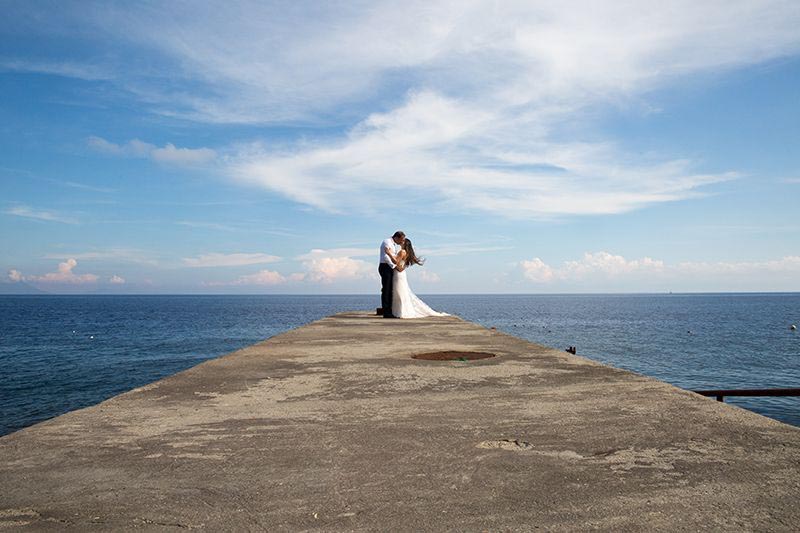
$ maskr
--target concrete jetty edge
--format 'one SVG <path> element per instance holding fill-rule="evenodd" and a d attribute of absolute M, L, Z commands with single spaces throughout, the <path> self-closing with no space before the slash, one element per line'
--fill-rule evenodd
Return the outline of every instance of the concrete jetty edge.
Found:
<path fill-rule="evenodd" d="M 450 317 L 386 321 L 366 312 L 346 312 L 319 320 L 84 409 L 69 413 L 0 438 L 0 529 L 101 531 L 205 529 L 209 531 L 388 530 L 729 530 L 793 531 L 800 522 L 800 429 L 651 379 Z M 440 350 L 490 352 L 497 357 L 472 361 L 421 361 L 412 355 Z"/>

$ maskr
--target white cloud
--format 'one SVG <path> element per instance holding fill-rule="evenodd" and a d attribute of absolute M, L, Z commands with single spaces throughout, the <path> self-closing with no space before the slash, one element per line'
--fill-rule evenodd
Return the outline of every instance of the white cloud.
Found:
<path fill-rule="evenodd" d="M 150 156 L 155 161 L 173 164 L 192 165 L 201 164 L 212 160 L 217 156 L 214 150 L 207 148 L 192 149 L 186 148 L 178 148 L 168 142 L 164 147 L 154 149 L 150 152 Z"/>
<path fill-rule="evenodd" d="M 229 176 L 317 208 L 345 212 L 416 206 L 540 219 L 571 215 L 621 213 L 659 203 L 700 197 L 705 186 L 737 177 L 736 172 L 697 170 L 697 164 L 672 154 L 639 154 L 593 135 L 593 118 L 610 107 L 652 108 L 645 98 L 655 89 L 794 54 L 800 50 L 800 12 L 792 0 L 725 1 L 643 0 L 638 2 L 556 1 L 426 1 L 410 2 L 372 2 L 366 10 L 363 6 L 320 3 L 295 8 L 251 1 L 228 2 L 224 11 L 212 4 L 163 3 L 148 9 L 110 3 L 79 15 L 57 11 L 52 19 L 68 17 L 82 33 L 148 54 L 147 69 L 127 63 L 114 81 L 159 113 L 203 122 L 351 126 L 343 135 L 280 142 L 254 143 L 237 147 L 220 160 Z M 213 150 L 154 146 L 134 140 L 121 146 L 96 137 L 89 144 L 109 153 L 197 165 L 215 158 Z"/>
<path fill-rule="evenodd" d="M 581 259 L 564 262 L 560 267 L 552 267 L 539 258 L 519 262 L 525 278 L 538 283 L 549 283 L 557 281 L 573 281 L 600 276 L 604 278 L 610 278 L 619 277 L 626 274 L 635 274 L 644 273 L 651 274 L 663 272 L 665 268 L 664 262 L 647 257 L 639 259 L 629 260 L 620 255 L 615 255 L 605 251 L 601 251 L 593 253 L 586 252 Z"/>
<path fill-rule="evenodd" d="M 10 215 L 42 221 L 66 223 L 67 224 L 76 224 L 79 222 L 72 217 L 66 216 L 56 212 L 38 209 L 33 208 L 25 205 L 18 205 L 4 209 L 3 213 Z"/>
<path fill-rule="evenodd" d="M 530 260 L 522 261 L 520 265 L 526 278 L 536 282 L 549 282 L 556 279 L 556 274 L 552 267 L 544 263 L 539 257 Z"/>
<path fill-rule="evenodd" d="M 310 252 L 299 257 L 303 260 L 303 266 L 305 270 L 304 279 L 309 281 L 328 284 L 338 281 L 359 279 L 376 276 L 377 268 L 371 263 L 350 257 L 343 254 L 344 249 L 327 250 L 315 249 Z"/>
<path fill-rule="evenodd" d="M 203 284 L 209 286 L 244 285 L 275 285 L 292 282 L 304 282 L 328 284 L 344 281 L 349 281 L 377 277 L 377 267 L 373 264 L 353 257 L 377 255 L 377 250 L 358 248 L 337 248 L 333 249 L 313 249 L 307 253 L 299 255 L 295 259 L 302 262 L 303 272 L 297 272 L 286 275 L 271 270 L 262 270 L 253 274 L 239 276 L 235 280 L 227 282 L 208 282 Z M 217 260 L 213 259 L 208 262 L 220 267 Z M 223 260 L 227 260 L 228 256 L 223 256 Z M 209 256 L 199 256 L 204 259 Z M 246 254 L 231 254 L 235 255 L 248 255 Z M 273 256 L 264 256 L 270 258 Z"/>
<path fill-rule="evenodd" d="M 602 251 L 593 253 L 586 252 L 581 259 L 563 262 L 560 267 L 552 267 L 539 258 L 519 262 L 523 276 L 530 281 L 543 284 L 559 282 L 590 281 L 627 278 L 634 276 L 655 281 L 662 280 L 680 281 L 699 277 L 705 280 L 712 280 L 722 277 L 739 277 L 744 280 L 747 276 L 777 274 L 800 274 L 800 256 L 786 256 L 778 260 L 729 262 L 682 262 L 670 265 L 663 261 L 645 257 L 639 259 L 629 260 L 622 256 Z"/>
<path fill-rule="evenodd" d="M 419 270 L 419 278 L 422 282 L 429 283 L 437 283 L 441 281 L 441 279 L 439 275 L 435 273 L 429 271 L 423 268 Z"/>
<path fill-rule="evenodd" d="M 664 269 L 664 262 L 646 257 L 634 260 L 628 260 L 619 255 L 614 255 L 608 252 L 602 251 L 594 253 L 585 253 L 581 260 L 565 262 L 561 270 L 561 275 L 568 278 L 578 278 L 597 273 L 609 276 L 617 276 L 623 274 L 637 272 L 656 272 Z"/>
<path fill-rule="evenodd" d="M 690 162 L 678 160 L 641 160 L 608 143 L 566 143 L 553 141 L 554 126 L 580 116 L 584 108 L 646 89 L 681 73 L 746 63 L 763 57 L 777 40 L 793 50 L 798 44 L 785 23 L 772 19 L 783 30 L 759 43 L 743 42 L 740 31 L 752 25 L 741 13 L 732 15 L 686 4 L 680 9 L 662 9 L 661 5 L 609 6 L 593 10 L 592 4 L 566 5 L 543 4 L 529 8 L 510 5 L 489 11 L 479 3 L 457 9 L 458 16 L 443 14 L 437 29 L 424 24 L 406 29 L 429 47 L 410 60 L 428 77 L 434 72 L 453 75 L 449 82 L 442 76 L 424 90 L 412 91 L 407 100 L 390 111 L 369 115 L 338 142 L 304 143 L 293 150 L 245 149 L 231 166 L 232 175 L 325 210 L 343 211 L 362 205 L 389 206 L 398 199 L 383 192 L 409 190 L 421 195 L 430 195 L 449 208 L 538 218 L 561 215 L 619 213 L 654 203 L 693 197 L 698 187 L 731 178 L 735 175 L 693 173 Z M 690 15 L 699 10 L 717 22 L 711 32 L 706 20 L 700 26 Z M 699 55 L 690 43 L 701 44 L 714 39 L 715 48 L 701 46 Z M 750 15 L 772 16 L 757 9 L 744 9 Z M 375 10 L 385 16 L 391 9 L 384 7 Z"/>
<path fill-rule="evenodd" d="M 8 279 L 12 282 L 19 282 L 23 281 L 23 277 L 20 271 L 19 271 L 15 269 L 10 269 L 8 272 Z"/>
<path fill-rule="evenodd" d="M 326 258 L 313 259 L 304 263 L 307 273 L 306 279 L 316 282 L 327 283 L 331 283 L 335 281 L 357 279 L 365 277 L 370 265 L 364 261 L 343 257 L 338 258 L 332 257 L 324 257 Z"/>
<path fill-rule="evenodd" d="M 108 141 L 102 138 L 94 136 L 90 136 L 87 140 L 87 145 L 96 151 L 114 155 L 126 155 L 126 151 L 122 146 Z"/>
<path fill-rule="evenodd" d="M 706 174 L 693 172 L 689 161 L 641 162 L 608 143 L 555 143 L 535 131 L 519 137 L 518 131 L 531 132 L 531 118 L 522 119 L 505 116 L 505 110 L 475 111 L 474 106 L 428 92 L 413 94 L 403 106 L 384 115 L 373 115 L 354 128 L 344 141 L 302 147 L 290 153 L 276 153 L 255 144 L 242 149 L 229 160 L 228 171 L 237 181 L 270 189 L 298 202 L 333 212 L 344 212 L 398 208 L 413 208 L 422 201 L 433 201 L 449 211 L 485 212 L 520 218 L 550 218 L 563 215 L 622 213 L 652 204 L 700 196 L 697 188 L 737 177 L 735 173 Z"/>
<path fill-rule="evenodd" d="M 199 148 L 195 149 L 185 148 L 179 148 L 170 143 L 160 148 L 152 144 L 135 139 L 121 145 L 106 140 L 96 136 L 90 136 L 86 142 L 94 150 L 111 155 L 152 159 L 157 162 L 181 165 L 198 165 L 212 161 L 216 156 L 216 152 L 208 148 Z"/>
<path fill-rule="evenodd" d="M 117 275 L 114 275 L 109 278 L 109 283 L 114 284 L 122 284 L 127 283 L 125 279 Z"/>
<path fill-rule="evenodd" d="M 281 257 L 260 253 L 236 253 L 230 254 L 211 253 L 192 258 L 183 258 L 184 265 L 191 267 L 221 267 L 240 266 L 269 263 L 280 261 Z"/>
<path fill-rule="evenodd" d="M 98 280 L 98 276 L 94 274 L 74 274 L 73 269 L 77 266 L 77 262 L 74 258 L 70 258 L 63 262 L 59 263 L 56 271 L 45 274 L 41 276 L 24 276 L 16 270 L 12 270 L 9 275 L 13 272 L 18 281 L 25 281 L 43 283 L 54 283 L 77 284 L 93 283 Z"/>

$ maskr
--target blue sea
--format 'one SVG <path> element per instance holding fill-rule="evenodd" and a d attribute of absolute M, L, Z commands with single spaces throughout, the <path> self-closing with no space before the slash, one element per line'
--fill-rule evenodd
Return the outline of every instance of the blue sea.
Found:
<path fill-rule="evenodd" d="M 377 307 L 379 298 L 374 296 L 0 296 L 0 436 L 74 409 L 81 408 L 185 369 L 202 362 L 336 312 Z M 543 295 L 429 295 L 422 298 L 433 307 L 532 341 L 560 349 L 575 345 L 579 355 L 663 380 L 687 389 L 800 387 L 800 331 L 790 331 L 790 324 L 800 324 L 800 293 L 744 294 Z M 727 402 L 800 427 L 800 398 L 725 398 Z"/>

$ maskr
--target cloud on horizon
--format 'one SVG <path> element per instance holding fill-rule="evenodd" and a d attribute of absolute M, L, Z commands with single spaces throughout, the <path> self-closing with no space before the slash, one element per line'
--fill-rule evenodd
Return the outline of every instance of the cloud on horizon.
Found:
<path fill-rule="evenodd" d="M 295 259 L 301 262 L 303 271 L 285 275 L 278 272 L 264 269 L 253 274 L 243 275 L 231 281 L 204 282 L 204 286 L 250 286 L 279 285 L 291 282 L 305 282 L 329 285 L 338 282 L 365 279 L 377 279 L 377 269 L 373 263 L 354 258 L 370 255 L 377 255 L 377 250 L 357 248 L 337 248 L 328 250 L 322 249 L 313 249 L 307 253 L 299 255 Z"/>
<path fill-rule="evenodd" d="M 63 262 L 58 264 L 57 270 L 40 276 L 30 275 L 24 275 L 19 271 L 15 269 L 8 270 L 8 279 L 13 282 L 22 282 L 47 283 L 79 284 L 94 283 L 98 281 L 99 276 L 92 274 L 74 274 L 73 269 L 77 266 L 77 262 L 73 257 Z"/>
<path fill-rule="evenodd" d="M 553 284 L 561 282 L 587 281 L 592 282 L 638 276 L 645 276 L 652 281 L 671 279 L 692 279 L 705 276 L 712 278 L 776 274 L 800 274 L 800 256 L 786 256 L 781 259 L 757 262 L 682 262 L 674 264 L 668 264 L 663 261 L 645 257 L 629 260 L 622 256 L 603 251 L 585 253 L 580 259 L 563 262 L 560 266 L 552 266 L 537 257 L 519 262 L 519 267 L 524 278 L 529 281 L 542 285 Z"/>

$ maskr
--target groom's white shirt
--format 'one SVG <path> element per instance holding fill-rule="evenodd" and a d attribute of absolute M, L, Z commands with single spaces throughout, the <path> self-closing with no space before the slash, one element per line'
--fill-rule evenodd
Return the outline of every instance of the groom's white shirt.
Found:
<path fill-rule="evenodd" d="M 392 260 L 389 256 L 389 253 L 395 254 L 396 250 L 394 240 L 391 238 L 386 238 L 382 243 L 380 247 L 380 263 L 386 263 L 394 269 L 396 266 Z"/>

